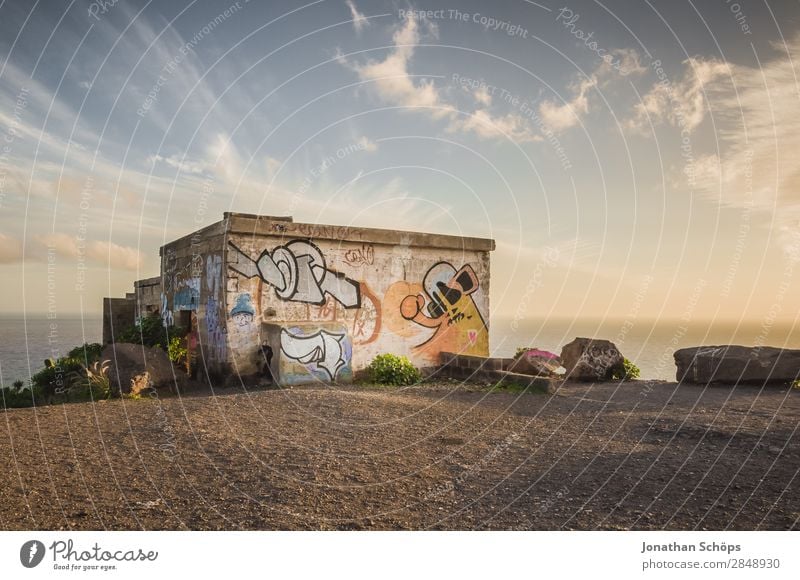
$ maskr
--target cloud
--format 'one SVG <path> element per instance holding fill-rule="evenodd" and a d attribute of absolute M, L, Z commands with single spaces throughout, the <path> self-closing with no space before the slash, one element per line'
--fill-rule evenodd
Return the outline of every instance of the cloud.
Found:
<path fill-rule="evenodd" d="M 570 100 L 561 104 L 551 101 L 546 101 L 541 104 L 539 108 L 539 114 L 543 122 L 548 128 L 554 132 L 559 132 L 577 125 L 580 121 L 580 116 L 588 113 L 589 109 L 589 103 L 587 95 L 588 90 L 597 86 L 597 78 L 593 76 L 579 83 L 575 89 L 575 96 Z"/>
<path fill-rule="evenodd" d="M 420 32 L 417 20 L 409 17 L 393 34 L 394 48 L 384 60 L 377 61 L 371 60 L 364 64 L 354 64 L 341 57 L 339 62 L 355 71 L 362 80 L 370 81 L 369 85 L 381 100 L 387 103 L 420 111 L 436 120 L 449 120 L 447 131 L 470 133 L 486 139 L 510 139 L 520 142 L 529 142 L 541 139 L 525 117 L 514 113 L 496 116 L 490 110 L 492 99 L 486 87 L 470 92 L 473 100 L 474 110 L 466 115 L 444 99 L 432 80 L 415 81 L 409 70 L 410 63 L 420 39 Z M 428 34 L 436 34 L 436 28 L 428 22 Z"/>
<path fill-rule="evenodd" d="M 690 58 L 684 61 L 685 71 L 681 78 L 674 83 L 666 75 L 648 91 L 634 107 L 634 115 L 623 124 L 626 128 L 635 132 L 646 133 L 652 124 L 667 123 L 690 132 L 694 131 L 703 121 L 708 108 L 705 93 L 714 85 L 730 77 L 732 70 L 728 63 L 714 59 Z"/>
<path fill-rule="evenodd" d="M 199 175 L 205 173 L 208 169 L 205 164 L 188 160 L 178 155 L 174 155 L 169 157 L 164 157 L 160 155 L 153 155 L 148 158 L 149 162 L 153 164 L 158 163 L 163 163 L 184 173 L 195 174 Z"/>
<path fill-rule="evenodd" d="M 647 71 L 647 67 L 642 64 L 640 55 L 634 48 L 622 48 L 620 49 L 613 49 L 609 51 L 608 58 L 604 58 L 601 63 L 596 72 L 597 76 L 609 79 L 614 78 L 617 71 L 621 76 L 640 75 Z"/>
<path fill-rule="evenodd" d="M 136 271 L 140 269 L 143 264 L 141 254 L 137 249 L 127 246 L 120 245 L 115 243 L 95 240 L 82 242 L 76 237 L 57 232 L 44 235 L 38 235 L 34 238 L 39 244 L 42 251 L 48 248 L 54 248 L 59 255 L 76 259 L 83 257 L 96 265 L 122 270 Z"/>
<path fill-rule="evenodd" d="M 453 111 L 453 107 L 443 102 L 437 89 L 431 80 L 415 81 L 410 74 L 408 68 L 416 46 L 419 42 L 419 33 L 417 20 L 410 18 L 405 20 L 404 24 L 393 33 L 394 48 L 384 60 L 380 61 L 371 60 L 364 64 L 353 64 L 352 68 L 363 81 L 368 81 L 381 100 L 391 104 L 411 108 L 426 108 L 431 115 L 438 118 L 449 115 Z"/>
<path fill-rule="evenodd" d="M 360 12 L 358 10 L 353 0 L 347 0 L 345 2 L 349 9 L 353 20 L 353 25 L 356 32 L 360 32 L 369 25 L 369 20 Z"/>
<path fill-rule="evenodd" d="M 494 116 L 486 109 L 478 109 L 468 116 L 456 119 L 446 129 L 451 132 L 459 131 L 464 132 L 470 132 L 480 137 L 488 139 L 510 139 L 519 143 L 541 141 L 542 137 L 533 129 L 528 121 L 519 115 L 511 113 L 501 116 Z"/>
<path fill-rule="evenodd" d="M 99 264 L 107 266 L 113 269 L 118 269 L 136 271 L 140 269 L 142 265 L 142 258 L 138 250 L 131 247 L 119 245 L 112 242 L 92 241 L 87 245 L 87 256 Z"/>
<path fill-rule="evenodd" d="M 373 152 L 378 149 L 378 145 L 367 137 L 362 135 L 357 142 L 358 147 L 362 150 L 368 152 Z"/>
<path fill-rule="evenodd" d="M 482 85 L 472 93 L 475 101 L 480 104 L 487 106 L 491 105 L 492 99 L 487 85 Z"/>
<path fill-rule="evenodd" d="M 8 264 L 20 261 L 22 257 L 22 245 L 19 240 L 2 233 L 0 233 L 0 264 Z"/>
<path fill-rule="evenodd" d="M 795 68 L 800 56 L 800 34 L 783 46 L 780 55 L 755 67 L 718 62 L 686 61 L 687 71 L 680 88 L 687 93 L 679 97 L 689 127 L 697 128 L 707 108 L 713 110 L 720 152 L 698 155 L 680 185 L 693 187 L 696 192 L 723 206 L 753 211 L 762 218 L 762 223 L 772 225 L 779 243 L 786 254 L 800 258 L 800 156 L 796 155 L 800 147 L 800 99 Z M 708 106 L 703 104 L 704 97 L 709 100 Z"/>

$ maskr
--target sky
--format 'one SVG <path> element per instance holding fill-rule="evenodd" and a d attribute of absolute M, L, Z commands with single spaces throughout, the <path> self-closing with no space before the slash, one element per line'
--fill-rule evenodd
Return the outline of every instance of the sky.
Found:
<path fill-rule="evenodd" d="M 98 313 L 104 296 L 122 296 L 136 279 L 158 275 L 160 245 L 220 219 L 225 211 L 294 216 L 295 221 L 428 231 L 496 239 L 498 249 L 492 254 L 491 317 L 638 317 L 795 322 L 800 310 L 800 6 L 796 1 L 615 1 L 383 2 L 328 0 L 306 2 L 77 1 L 69 2 L 0 2 L 0 313 Z"/>

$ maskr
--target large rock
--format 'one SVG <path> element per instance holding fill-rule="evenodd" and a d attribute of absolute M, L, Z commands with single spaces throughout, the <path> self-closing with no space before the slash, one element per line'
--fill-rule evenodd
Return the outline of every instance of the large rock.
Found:
<path fill-rule="evenodd" d="M 109 373 L 112 391 L 119 392 L 139 394 L 150 388 L 159 389 L 182 389 L 188 384 L 188 376 L 179 368 L 173 366 L 166 353 L 160 348 L 145 347 L 141 345 L 125 343 L 108 344 L 102 351 L 101 360 L 110 360 Z"/>
<path fill-rule="evenodd" d="M 561 363 L 566 370 L 565 378 L 583 381 L 594 381 L 611 380 L 615 375 L 624 376 L 624 357 L 613 343 L 607 340 L 584 338 L 577 338 L 570 343 L 564 346 L 561 353 Z"/>
<path fill-rule="evenodd" d="M 735 384 L 740 383 L 760 384 L 773 383 L 787 384 L 800 378 L 800 350 L 791 350 L 772 347 L 749 347 L 734 345 L 727 346 L 704 346 L 679 349 L 674 354 L 677 370 L 677 381 L 704 384 L 715 382 Z"/>
<path fill-rule="evenodd" d="M 558 356 L 549 352 L 537 349 L 530 349 L 521 353 L 516 357 L 509 370 L 512 372 L 536 376 L 554 377 L 558 376 L 558 372 L 561 366 L 560 360 Z"/>

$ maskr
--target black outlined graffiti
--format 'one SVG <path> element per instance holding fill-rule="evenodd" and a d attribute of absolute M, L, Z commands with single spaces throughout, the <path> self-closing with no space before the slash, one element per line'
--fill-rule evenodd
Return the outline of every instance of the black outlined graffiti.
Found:
<path fill-rule="evenodd" d="M 400 312 L 402 317 L 424 327 L 437 329 L 429 338 L 417 346 L 436 354 L 442 350 L 472 354 L 481 354 L 488 351 L 488 328 L 473 298 L 474 293 L 478 291 L 479 281 L 474 269 L 468 263 L 458 270 L 449 262 L 438 262 L 427 271 L 422 284 L 423 293 L 407 295 L 400 304 Z"/>
<path fill-rule="evenodd" d="M 338 372 L 349 360 L 343 344 L 345 333 L 337 333 L 324 330 L 320 330 L 311 335 L 305 336 L 294 335 L 285 329 L 281 329 L 281 350 L 284 355 L 303 364 L 314 364 L 328 375 L 331 380 L 335 379 Z"/>
<path fill-rule="evenodd" d="M 248 278 L 259 277 L 274 288 L 277 296 L 283 300 L 321 305 L 326 302 L 326 294 L 332 296 L 346 308 L 360 308 L 360 283 L 327 268 L 324 256 L 317 246 L 306 240 L 294 240 L 284 245 L 276 247 L 271 252 L 264 250 L 256 261 L 229 241 L 229 268 Z"/>

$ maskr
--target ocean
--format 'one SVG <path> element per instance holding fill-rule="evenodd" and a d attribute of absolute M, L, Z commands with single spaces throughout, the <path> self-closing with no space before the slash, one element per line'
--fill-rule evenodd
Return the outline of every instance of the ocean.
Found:
<path fill-rule="evenodd" d="M 688 323 L 677 320 L 627 320 L 607 319 L 603 320 L 527 319 L 516 321 L 496 316 L 490 323 L 490 340 L 492 356 L 512 356 L 519 346 L 536 347 L 559 354 L 562 347 L 576 337 L 591 337 L 610 340 L 616 344 L 623 354 L 640 368 L 642 378 L 674 380 L 676 374 L 672 352 L 679 348 L 703 345 L 736 344 L 752 346 L 757 344 L 800 349 L 800 328 L 791 324 L 775 323 L 770 326 L 749 322 L 713 322 L 695 321 Z M 60 317 L 52 321 L 43 316 L 0 316 L 0 381 L 5 387 L 17 380 L 28 381 L 30 375 L 43 367 L 45 359 L 64 355 L 74 347 L 87 342 L 101 342 L 102 321 L 100 316 L 74 317 Z"/>
<path fill-rule="evenodd" d="M 73 348 L 87 342 L 102 342 L 102 318 L 98 315 L 81 317 L 60 317 L 51 320 L 42 315 L 32 315 L 27 317 L 3 315 L 0 318 L 0 381 L 3 386 L 10 386 L 16 380 L 21 380 L 27 384 L 31 375 L 43 369 L 45 359 L 63 356 Z"/>

